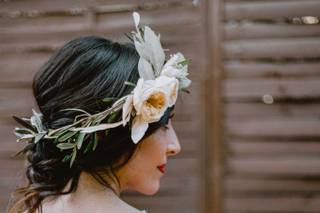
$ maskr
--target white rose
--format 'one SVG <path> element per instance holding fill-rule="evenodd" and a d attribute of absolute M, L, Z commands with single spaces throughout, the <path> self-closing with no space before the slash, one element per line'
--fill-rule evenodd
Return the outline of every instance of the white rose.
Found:
<path fill-rule="evenodd" d="M 179 86 L 179 81 L 175 78 L 173 78 L 165 76 L 161 76 L 157 78 L 160 79 L 167 79 L 165 85 L 163 85 L 171 90 L 167 91 L 169 92 L 169 102 L 168 106 L 170 107 L 174 105 L 177 99 Z"/>
<path fill-rule="evenodd" d="M 153 80 L 145 80 L 142 78 L 139 79 L 135 88 L 133 92 L 133 105 L 136 112 L 132 127 L 132 140 L 136 143 L 142 138 L 146 131 L 148 127 L 148 123 L 159 121 L 168 107 L 174 105 L 177 98 L 177 95 L 179 83 L 177 79 L 165 76 L 161 76 Z"/>
<path fill-rule="evenodd" d="M 161 70 L 161 75 L 177 78 L 179 81 L 179 88 L 183 89 L 189 86 L 191 82 L 187 77 L 188 75 L 188 67 L 187 63 L 186 65 L 179 64 L 182 62 L 186 60 L 182 53 L 177 53 L 171 56 L 171 57 L 166 63 L 163 67 L 162 72 Z"/>

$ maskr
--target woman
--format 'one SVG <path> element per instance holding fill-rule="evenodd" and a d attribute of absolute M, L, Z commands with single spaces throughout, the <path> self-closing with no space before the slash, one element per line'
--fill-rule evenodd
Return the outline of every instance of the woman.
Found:
<path fill-rule="evenodd" d="M 133 44 L 120 44 L 103 38 L 91 36 L 74 39 L 57 51 L 35 76 L 33 84 L 34 95 L 41 114 L 34 111 L 31 119 L 22 119 L 14 117 L 23 127 L 15 130 L 17 141 L 27 141 L 27 146 L 21 151 L 27 155 L 28 163 L 26 174 L 28 185 L 16 190 L 17 197 L 12 203 L 9 212 L 122 212 L 142 212 L 119 199 L 122 191 L 130 189 L 146 195 L 153 195 L 158 191 L 160 180 L 164 173 L 168 157 L 180 153 L 180 145 L 171 123 L 174 106 L 179 90 L 185 90 L 191 82 L 187 77 L 187 62 L 181 53 L 173 54 L 165 64 L 165 55 L 158 36 L 148 27 L 139 28 L 140 17 L 138 13 L 133 13 L 136 31 L 132 33 Z"/>

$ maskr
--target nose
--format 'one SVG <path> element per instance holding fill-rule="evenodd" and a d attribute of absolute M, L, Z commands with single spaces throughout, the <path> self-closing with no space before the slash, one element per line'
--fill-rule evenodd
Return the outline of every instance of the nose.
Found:
<path fill-rule="evenodd" d="M 178 139 L 176 134 L 173 128 L 171 128 L 170 135 L 169 139 L 170 137 L 169 143 L 167 147 L 167 155 L 169 156 L 173 156 L 179 154 L 181 150 L 181 146 Z"/>

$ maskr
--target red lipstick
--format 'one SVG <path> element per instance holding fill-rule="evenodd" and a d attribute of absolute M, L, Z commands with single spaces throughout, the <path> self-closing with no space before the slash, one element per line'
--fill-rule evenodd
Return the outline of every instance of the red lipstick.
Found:
<path fill-rule="evenodd" d="M 160 171 L 160 172 L 165 173 L 165 170 L 166 164 L 163 164 L 157 167 Z"/>

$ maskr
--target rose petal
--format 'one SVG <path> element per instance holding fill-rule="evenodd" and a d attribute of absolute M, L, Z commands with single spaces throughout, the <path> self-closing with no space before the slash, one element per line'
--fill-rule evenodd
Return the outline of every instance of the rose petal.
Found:
<path fill-rule="evenodd" d="M 138 81 L 136 86 L 133 92 L 133 104 L 137 114 L 139 115 L 140 114 L 140 110 L 143 103 L 142 96 L 142 92 L 144 81 L 143 77 L 142 79 L 141 77 Z"/>
<path fill-rule="evenodd" d="M 142 116 L 136 116 L 133 121 L 133 123 L 131 131 L 131 137 L 134 143 L 137 144 L 143 137 L 145 133 L 148 128 L 148 123 L 142 120 Z"/>

